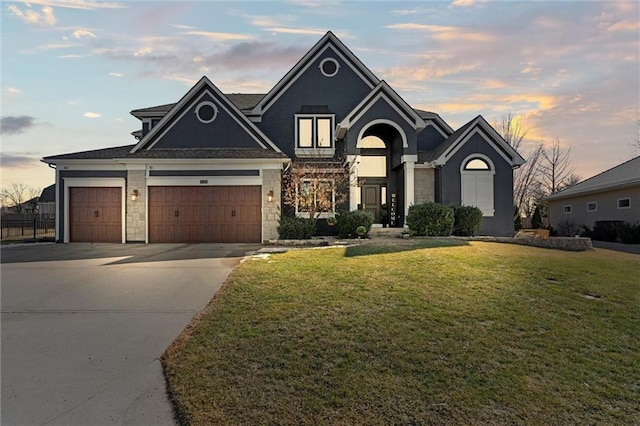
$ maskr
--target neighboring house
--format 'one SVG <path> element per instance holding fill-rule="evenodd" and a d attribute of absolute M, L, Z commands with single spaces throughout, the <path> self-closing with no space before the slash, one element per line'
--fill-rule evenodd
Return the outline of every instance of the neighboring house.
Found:
<path fill-rule="evenodd" d="M 42 217 L 51 218 L 55 217 L 55 208 L 56 204 L 55 195 L 55 184 L 53 184 L 45 188 L 44 188 L 38 200 L 37 205 L 37 210 L 38 214 Z"/>
<path fill-rule="evenodd" d="M 347 189 L 334 184 L 333 179 L 323 179 L 322 186 L 335 195 L 336 191 L 348 192 L 348 204 L 332 207 L 320 215 L 321 221 L 341 210 L 367 209 L 380 221 L 380 205 L 388 203 L 391 226 L 403 226 L 407 210 L 412 204 L 431 201 L 454 205 L 477 205 L 485 213 L 481 234 L 511 235 L 513 230 L 512 170 L 525 161 L 480 115 L 455 131 L 437 114 L 411 108 L 387 83 L 379 79 L 330 31 L 266 94 L 224 94 L 204 76 L 176 103 L 131 111 L 142 123 L 142 129 L 133 133 L 137 144 L 47 157 L 42 161 L 56 166 L 57 220 L 57 241 L 170 242 L 257 242 L 277 238 L 278 219 L 290 210 L 302 213 L 303 208 L 288 209 L 282 202 L 282 171 L 311 161 L 326 169 L 351 173 Z"/>
<path fill-rule="evenodd" d="M 640 156 L 639 156 L 590 178 L 564 190 L 543 199 L 547 204 L 550 224 L 555 230 L 576 229 L 583 224 L 592 228 L 596 221 L 611 220 L 630 222 L 640 222 Z"/>

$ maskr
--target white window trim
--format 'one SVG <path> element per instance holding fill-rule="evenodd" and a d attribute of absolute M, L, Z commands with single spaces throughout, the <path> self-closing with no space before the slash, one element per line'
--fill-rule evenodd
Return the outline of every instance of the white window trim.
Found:
<path fill-rule="evenodd" d="M 572 204 L 565 204 L 567 205 L 563 205 L 563 214 L 569 215 L 567 214 L 572 214 Z M 568 212 L 567 210 L 568 207 Z"/>
<path fill-rule="evenodd" d="M 331 57 L 327 57 L 320 62 L 319 67 L 320 70 L 322 74 L 326 77 L 330 78 L 334 76 L 339 72 L 340 66 L 339 62 L 335 59 Z M 336 65 L 336 70 L 332 73 L 326 73 L 323 68 L 323 67 L 326 62 L 332 62 Z"/>
<path fill-rule="evenodd" d="M 586 203 L 587 212 L 591 213 L 592 212 L 596 212 L 598 209 L 598 202 L 596 201 L 591 201 Z M 589 205 L 591 204 L 595 204 L 595 208 L 593 209 L 589 209 Z"/>
<path fill-rule="evenodd" d="M 213 102 L 209 101 L 202 101 L 197 105 L 195 109 L 195 113 L 196 117 L 201 123 L 206 124 L 212 123 L 216 119 L 219 112 L 218 108 Z M 200 109 L 205 106 L 209 106 L 213 108 L 214 112 L 213 116 L 211 119 L 207 120 L 202 119 L 199 114 Z"/>
<path fill-rule="evenodd" d="M 322 181 L 331 182 L 332 194 L 332 212 L 321 212 L 318 218 L 328 218 L 334 216 L 336 211 L 335 198 L 336 194 L 335 183 L 335 179 L 316 179 L 311 178 L 307 179 L 302 179 L 299 183 L 310 182 L 315 180 Z M 296 186 L 296 198 L 295 213 L 297 217 L 309 218 L 309 212 L 300 212 L 298 209 L 298 205 L 299 197 L 298 192 L 299 188 Z"/>
<path fill-rule="evenodd" d="M 631 197 L 623 197 L 617 199 L 617 209 L 627 209 L 631 208 Z M 629 200 L 629 204 L 628 206 L 620 207 L 620 201 L 624 200 Z"/>
<path fill-rule="evenodd" d="M 297 157 L 333 157 L 335 154 L 335 114 L 295 114 L 294 138 L 295 144 L 295 153 Z M 312 119 L 312 147 L 299 147 L 299 119 Z M 331 147 L 318 147 L 317 122 L 318 119 L 327 119 L 327 118 L 331 120 L 330 127 L 330 139 Z"/>

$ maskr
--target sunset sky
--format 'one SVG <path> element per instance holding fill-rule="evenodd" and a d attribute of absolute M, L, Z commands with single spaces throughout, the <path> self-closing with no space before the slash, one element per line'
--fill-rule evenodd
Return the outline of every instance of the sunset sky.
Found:
<path fill-rule="evenodd" d="M 275 1 L 245 2 L 200 1 L 196 2 L 144 1 L 34 0 L 27 2 L 1 2 L 2 52 L 1 96 L 2 188 L 16 182 L 42 188 L 54 182 L 54 171 L 39 161 L 43 156 L 136 143 L 130 132 L 140 129 L 140 122 L 128 113 L 133 109 L 175 102 L 204 74 L 225 93 L 265 93 L 330 29 L 380 78 L 386 80 L 413 107 L 436 112 L 455 129 L 481 114 L 492 124 L 509 112 L 522 117 L 529 144 L 558 141 L 570 150 L 576 173 L 584 179 L 640 154 L 631 144 L 638 136 L 640 113 L 640 11 L 638 2 L 492 2 L 461 0 L 451 2 Z"/>

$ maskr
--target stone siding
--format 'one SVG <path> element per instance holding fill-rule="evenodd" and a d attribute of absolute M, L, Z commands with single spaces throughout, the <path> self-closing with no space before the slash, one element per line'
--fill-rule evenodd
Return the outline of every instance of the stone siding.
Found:
<path fill-rule="evenodd" d="M 126 242 L 144 242 L 146 239 L 146 204 L 147 202 L 145 170 L 128 170 L 126 194 Z M 134 201 L 130 200 L 133 190 L 138 190 L 138 198 Z"/>
<path fill-rule="evenodd" d="M 415 204 L 419 204 L 427 202 L 435 202 L 435 169 L 431 168 L 416 168 L 414 172 L 414 192 L 415 190 L 414 200 Z"/>
<path fill-rule="evenodd" d="M 281 174 L 280 170 L 271 170 L 267 169 L 262 171 L 263 182 L 262 187 L 263 194 L 262 231 L 264 241 L 278 239 L 277 229 L 279 220 L 281 216 L 280 206 L 281 204 Z M 270 202 L 268 198 L 268 193 L 273 189 L 273 200 Z"/>

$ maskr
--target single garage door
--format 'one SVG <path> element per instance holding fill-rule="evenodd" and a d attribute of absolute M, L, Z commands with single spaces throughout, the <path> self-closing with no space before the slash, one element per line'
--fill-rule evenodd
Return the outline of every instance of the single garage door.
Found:
<path fill-rule="evenodd" d="M 205 187 L 149 187 L 149 243 L 172 242 L 199 243 L 206 242 L 261 242 L 261 186 L 207 186 Z"/>
<path fill-rule="evenodd" d="M 69 220 L 70 232 L 69 236 L 71 242 L 95 242 L 122 243 L 122 190 L 118 187 L 70 187 L 69 192 L 69 206 L 70 215 Z"/>

